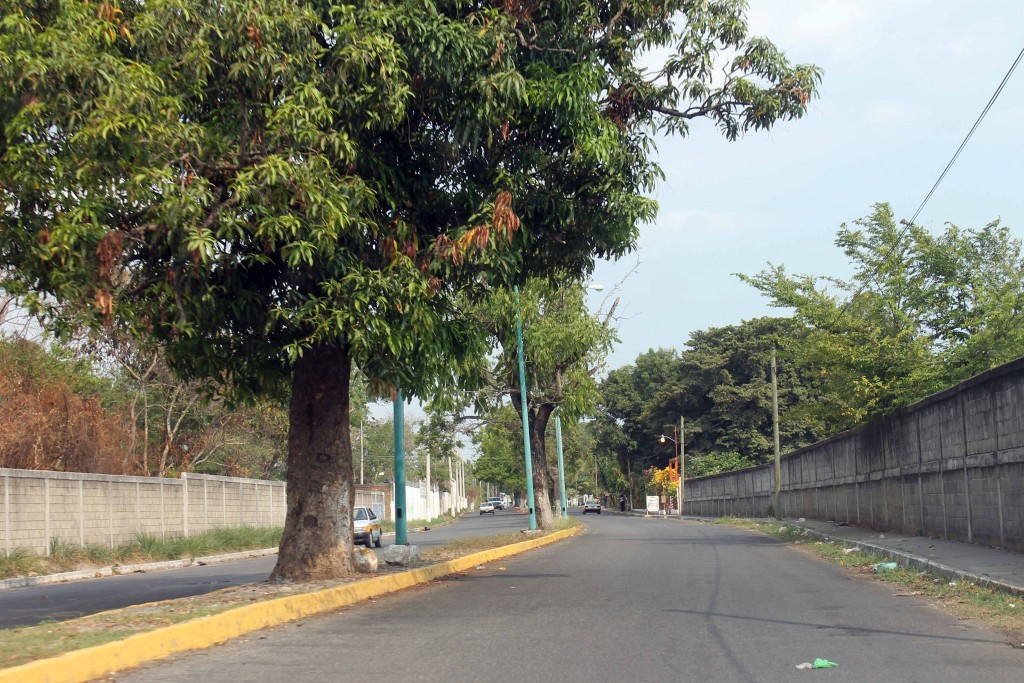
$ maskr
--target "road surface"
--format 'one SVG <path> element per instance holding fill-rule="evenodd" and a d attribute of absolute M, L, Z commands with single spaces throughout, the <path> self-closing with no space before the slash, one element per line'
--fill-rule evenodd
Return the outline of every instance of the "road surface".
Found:
<path fill-rule="evenodd" d="M 209 650 L 186 654 L 110 677 L 120 683 L 161 683 L 172 680 L 236 683 L 311 683 L 379 680 L 424 681 L 526 680 L 534 683 L 574 681 L 615 682 L 711 681 L 720 682 L 840 681 L 1020 683 L 1024 669 L 1024 652 L 1011 648 L 1000 634 L 945 614 L 918 597 L 896 597 L 899 588 L 863 578 L 755 532 L 702 523 L 603 515 L 586 518 L 587 534 L 418 588 L 393 594 L 334 613 L 258 632 Z M 838 662 L 838 669 L 799 672 L 795 666 L 818 658 Z"/>
<path fill-rule="evenodd" d="M 231 562 L 46 585 L 0 591 L 0 629 L 33 625 L 46 620 L 60 621 L 137 604 L 204 594 L 235 585 L 266 580 L 276 563 L 276 555 Z M 457 523 L 435 528 L 425 532 L 410 532 L 409 543 L 425 546 L 444 544 L 456 538 L 511 532 L 526 527 L 526 515 L 505 511 L 489 515 L 473 515 L 460 519 Z M 383 538 L 384 546 L 393 542 L 394 535 Z"/>

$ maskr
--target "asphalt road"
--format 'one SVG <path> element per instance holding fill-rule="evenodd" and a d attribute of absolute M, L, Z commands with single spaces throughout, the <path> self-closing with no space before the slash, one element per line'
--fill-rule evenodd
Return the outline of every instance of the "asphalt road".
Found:
<path fill-rule="evenodd" d="M 110 577 L 0 591 L 0 629 L 33 625 L 47 620 L 60 621 L 137 604 L 204 594 L 235 585 L 266 580 L 277 561 L 275 555 L 232 562 Z M 494 515 L 468 516 L 453 524 L 408 534 L 410 543 L 425 546 L 444 544 L 456 538 L 486 535 L 517 530 L 526 527 L 526 516 L 509 511 L 499 511 Z M 383 537 L 384 547 L 394 542 L 392 535 Z"/>
<path fill-rule="evenodd" d="M 998 633 L 946 615 L 917 597 L 894 597 L 895 587 L 859 577 L 759 534 L 715 525 L 603 515 L 587 517 L 584 535 L 422 587 L 399 592 L 328 615 L 274 628 L 203 651 L 176 657 L 109 678 L 122 683 L 160 683 L 171 680 L 200 680 L 206 683 L 333 682 L 379 680 L 464 682 L 481 680 L 576 681 L 656 681 L 775 682 L 792 680 L 1007 683 L 1020 683 L 1024 669 L 1024 651 L 1012 649 Z M 798 671 L 795 665 L 821 657 L 839 663 L 838 669 Z"/>

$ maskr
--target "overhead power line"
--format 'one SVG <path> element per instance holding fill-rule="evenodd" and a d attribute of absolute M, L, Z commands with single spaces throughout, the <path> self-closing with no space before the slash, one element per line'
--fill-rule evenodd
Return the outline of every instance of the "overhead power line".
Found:
<path fill-rule="evenodd" d="M 916 211 L 908 224 L 913 225 L 919 215 L 947 174 L 997 99 L 1011 76 L 1024 56 L 1024 49 L 1022 49 L 1009 69 L 972 127 Z"/>
<path fill-rule="evenodd" d="M 969 131 L 909 221 L 901 221 L 904 226 L 882 260 L 883 263 L 889 258 L 915 223 L 918 217 L 948 173 L 996 101 L 1015 70 L 1024 57 L 1024 49 L 1023 47 L 1012 64 Z M 833 327 L 851 307 L 854 300 L 863 290 L 861 289 L 847 302 L 826 329 L 830 331 Z"/>

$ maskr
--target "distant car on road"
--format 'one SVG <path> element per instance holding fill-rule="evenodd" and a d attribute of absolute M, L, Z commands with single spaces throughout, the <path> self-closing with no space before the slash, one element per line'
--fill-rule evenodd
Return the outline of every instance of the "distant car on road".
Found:
<path fill-rule="evenodd" d="M 371 548 L 375 546 L 379 548 L 382 544 L 382 528 L 380 520 L 370 508 L 363 506 L 356 506 L 353 512 L 353 529 L 354 535 L 352 540 L 356 543 L 364 543 L 367 548 Z"/>
<path fill-rule="evenodd" d="M 601 509 L 600 503 L 596 500 L 589 500 L 584 503 L 583 508 L 583 514 L 590 512 L 595 512 L 600 515 Z"/>
<path fill-rule="evenodd" d="M 503 510 L 505 506 L 502 498 L 498 497 L 490 497 L 486 500 L 492 504 L 495 510 Z"/>
<path fill-rule="evenodd" d="M 493 503 L 489 500 L 484 500 L 480 505 L 479 510 L 479 514 L 482 515 L 486 513 L 495 514 L 495 507 Z"/>

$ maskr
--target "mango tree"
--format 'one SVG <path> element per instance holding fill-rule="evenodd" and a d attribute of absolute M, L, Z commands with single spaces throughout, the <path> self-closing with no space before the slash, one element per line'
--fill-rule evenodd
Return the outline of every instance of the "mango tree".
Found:
<path fill-rule="evenodd" d="M 768 41 L 747 39 L 741 0 L 654 2 L 529 2 L 264 0 L 0 1 L 0 271 L 6 292 L 21 297 L 57 330 L 103 325 L 162 344 L 173 371 L 233 400 L 290 394 L 287 517 L 275 578 L 306 580 L 333 578 L 351 572 L 352 455 L 349 434 L 349 379 L 355 362 L 373 382 L 428 396 L 467 381 L 463 365 L 485 352 L 483 332 L 454 303 L 553 270 L 584 277 L 596 258 L 626 253 L 656 208 L 645 195 L 659 175 L 650 155 L 653 127 L 682 131 L 690 118 L 711 117 L 729 137 L 803 114 L 820 78 L 815 67 L 791 66 Z M 651 73 L 639 60 L 654 47 L 672 54 Z M 711 79 L 722 49 L 730 53 L 722 78 Z"/>

